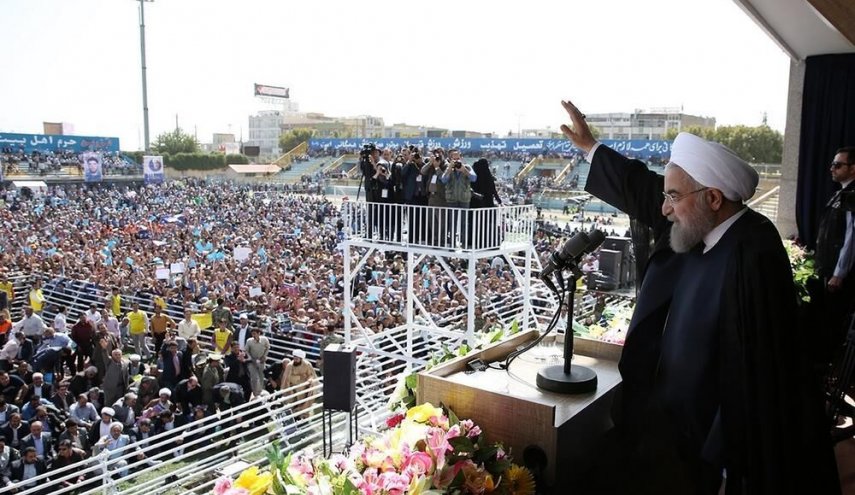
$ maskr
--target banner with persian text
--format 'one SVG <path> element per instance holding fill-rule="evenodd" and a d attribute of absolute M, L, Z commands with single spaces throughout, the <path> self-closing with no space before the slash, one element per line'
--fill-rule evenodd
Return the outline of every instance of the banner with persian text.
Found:
<path fill-rule="evenodd" d="M 113 152 L 119 152 L 119 138 L 115 137 L 82 136 L 72 135 L 52 135 L 34 134 L 0 133 L 0 149 L 9 149 L 13 152 L 17 152 L 22 149 L 26 154 L 35 151 L 51 152 L 62 151 L 70 151 L 78 153 L 90 151 Z"/>
<path fill-rule="evenodd" d="M 570 141 L 563 139 L 527 139 L 509 138 L 505 139 L 475 138 L 384 138 L 380 139 L 353 138 L 349 139 L 313 139 L 309 141 L 309 149 L 316 150 L 357 152 L 366 144 L 372 143 L 381 148 L 389 147 L 396 148 L 412 145 L 424 149 L 445 148 L 443 149 L 456 148 L 465 153 L 513 153 L 546 154 L 570 154 L 579 152 Z M 671 141 L 663 140 L 615 140 L 603 139 L 602 143 L 626 155 L 638 158 L 665 157 L 670 156 Z"/>

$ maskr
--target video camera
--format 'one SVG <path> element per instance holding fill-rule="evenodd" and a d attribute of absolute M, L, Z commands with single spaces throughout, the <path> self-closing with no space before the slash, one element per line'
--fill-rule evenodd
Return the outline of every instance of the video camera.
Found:
<path fill-rule="evenodd" d="M 365 144 L 360 152 L 360 158 L 362 159 L 366 159 L 370 157 L 371 153 L 372 153 L 378 149 L 374 143 L 367 143 L 369 144 Z"/>

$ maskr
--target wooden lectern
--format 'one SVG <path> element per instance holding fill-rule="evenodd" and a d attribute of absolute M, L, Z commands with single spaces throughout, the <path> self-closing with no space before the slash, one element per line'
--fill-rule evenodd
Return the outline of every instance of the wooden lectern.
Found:
<path fill-rule="evenodd" d="M 466 364 L 477 358 L 489 363 L 504 361 L 508 353 L 538 337 L 538 332 L 533 330 L 470 355 L 457 358 L 418 375 L 417 403 L 429 402 L 435 405 L 443 404 L 449 407 L 461 418 L 470 418 L 483 429 L 489 442 L 500 441 L 511 452 L 517 464 L 523 464 L 524 449 L 532 446 L 539 447 L 546 454 L 547 464 L 543 473 L 547 493 L 569 493 L 576 479 L 589 467 L 594 446 L 612 426 L 610 413 L 613 393 L 620 380 L 617 364 L 622 346 L 577 338 L 575 342 L 576 356 L 572 362 L 595 369 L 598 376 L 598 386 L 595 392 L 581 395 L 560 395 L 538 389 L 535 384 L 537 371 L 548 363 L 537 363 L 523 355 L 514 361 L 509 371 L 493 369 L 473 372 Z"/>

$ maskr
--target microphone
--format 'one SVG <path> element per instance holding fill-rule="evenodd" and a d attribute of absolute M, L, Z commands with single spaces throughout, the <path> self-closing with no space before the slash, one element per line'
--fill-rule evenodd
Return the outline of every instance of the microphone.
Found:
<path fill-rule="evenodd" d="M 562 270 L 568 266 L 575 265 L 580 261 L 583 256 L 596 250 L 605 240 L 605 236 L 602 231 L 594 230 L 589 235 L 583 232 L 581 232 L 568 239 L 560 251 L 554 252 L 550 257 L 546 265 L 541 273 L 541 279 L 546 280 L 553 273 L 557 270 Z"/>
<path fill-rule="evenodd" d="M 570 238 L 560 250 L 552 254 L 541 276 L 544 282 L 552 288 L 549 277 L 556 271 L 560 272 L 569 266 L 573 268 L 570 278 L 570 292 L 567 303 L 568 307 L 567 326 L 565 330 L 564 351 L 564 361 L 562 365 L 547 366 L 538 372 L 536 383 L 539 388 L 552 392 L 567 394 L 589 393 L 595 391 L 597 386 L 597 376 L 595 370 L 585 367 L 572 364 L 574 341 L 572 325 L 572 318 L 574 313 L 575 285 L 577 278 L 581 273 L 576 266 L 584 255 L 596 250 L 605 241 L 605 236 L 601 231 L 593 230 L 590 234 L 580 233 Z"/>

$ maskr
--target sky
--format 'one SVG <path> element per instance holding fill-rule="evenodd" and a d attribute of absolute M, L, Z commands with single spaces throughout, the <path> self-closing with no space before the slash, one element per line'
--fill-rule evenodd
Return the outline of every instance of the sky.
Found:
<path fill-rule="evenodd" d="M 382 117 L 386 124 L 401 123 L 504 134 L 519 128 L 557 128 L 567 120 L 559 101 L 570 98 L 584 113 L 629 112 L 636 108 L 682 107 L 685 113 L 715 117 L 719 125 L 760 125 L 765 112 L 770 126 L 784 132 L 789 59 L 732 0 L 586 0 L 503 2 L 434 0 L 429 2 L 326 0 L 157 0 L 145 4 L 146 50 L 151 138 L 178 125 L 208 143 L 216 131 L 248 135 L 248 115 L 269 107 L 253 98 L 253 83 L 288 87 L 302 112 L 319 112 L 333 116 L 372 115 Z M 0 23 L 3 69 L 0 78 L 0 132 L 42 133 L 42 122 L 71 122 L 77 135 L 118 136 L 123 150 L 142 149 L 143 138 L 138 1 L 129 0 L 1 0 Z"/>

